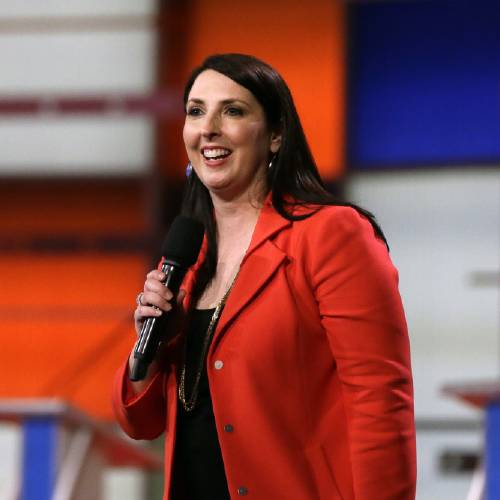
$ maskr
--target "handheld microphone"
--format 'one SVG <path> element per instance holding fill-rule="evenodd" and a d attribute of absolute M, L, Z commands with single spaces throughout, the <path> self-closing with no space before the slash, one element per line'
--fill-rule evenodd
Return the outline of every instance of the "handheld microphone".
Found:
<path fill-rule="evenodd" d="M 171 290 L 175 297 L 179 289 L 188 268 L 196 262 L 202 243 L 204 232 L 204 227 L 202 223 L 194 219 L 180 215 L 175 218 L 165 238 L 162 248 L 163 261 L 161 270 L 166 276 L 162 283 Z M 150 364 L 156 355 L 160 343 L 163 339 L 167 329 L 168 320 L 171 315 L 164 311 L 160 317 L 148 317 L 143 323 L 138 341 L 134 350 L 134 361 L 129 377 L 131 381 L 138 381 L 144 379 Z M 172 303 L 173 308 L 170 313 L 175 309 L 175 298 Z"/>

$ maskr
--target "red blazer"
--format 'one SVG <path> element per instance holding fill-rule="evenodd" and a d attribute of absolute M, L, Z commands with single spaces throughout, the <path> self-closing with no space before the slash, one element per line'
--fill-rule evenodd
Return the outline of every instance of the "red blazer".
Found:
<path fill-rule="evenodd" d="M 375 236 L 371 224 L 353 209 L 344 207 L 324 207 L 308 219 L 295 222 L 284 220 L 267 201 L 262 210 L 249 248 L 216 329 L 207 360 L 208 375 L 218 433 L 231 497 L 238 498 L 242 495 L 258 500 L 379 500 L 414 499 L 416 474 L 415 439 L 409 345 L 406 324 L 398 289 L 398 276 L 383 242 Z M 173 341 L 163 371 L 155 375 L 143 393 L 135 396 L 128 391 L 126 362 L 117 375 L 113 398 L 116 415 L 124 431 L 135 439 L 152 439 L 165 432 L 165 499 L 169 498 L 176 421 L 178 346 L 180 342 Z M 187 308 L 198 263 L 185 279 Z"/>

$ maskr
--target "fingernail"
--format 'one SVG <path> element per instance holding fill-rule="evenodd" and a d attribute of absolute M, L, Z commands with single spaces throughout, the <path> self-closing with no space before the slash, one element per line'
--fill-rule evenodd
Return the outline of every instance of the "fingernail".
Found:
<path fill-rule="evenodd" d="M 160 316 L 162 314 L 162 310 L 158 309 L 155 309 L 155 314 L 156 316 Z"/>

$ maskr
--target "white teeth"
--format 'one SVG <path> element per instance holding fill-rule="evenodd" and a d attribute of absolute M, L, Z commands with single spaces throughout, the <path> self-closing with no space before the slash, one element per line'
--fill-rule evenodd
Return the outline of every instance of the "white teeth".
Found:
<path fill-rule="evenodd" d="M 223 156 L 227 156 L 231 152 L 229 150 L 223 149 L 204 149 L 202 153 L 203 153 L 204 157 L 208 159 L 211 159 Z"/>

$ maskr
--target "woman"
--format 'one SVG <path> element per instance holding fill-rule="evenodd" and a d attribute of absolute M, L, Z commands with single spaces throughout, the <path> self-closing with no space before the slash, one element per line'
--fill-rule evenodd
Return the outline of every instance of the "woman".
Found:
<path fill-rule="evenodd" d="M 415 451 L 411 373 L 407 330 L 397 286 L 397 273 L 389 258 L 383 234 L 369 213 L 352 205 L 338 202 L 323 188 L 287 86 L 275 70 L 253 57 L 236 54 L 210 56 L 192 75 L 185 89 L 186 118 L 183 135 L 190 166 L 183 212 L 204 222 L 206 238 L 197 263 L 186 276 L 178 299 L 185 313 L 176 332 L 166 332 L 168 339 L 144 381 L 129 382 L 127 362 L 117 375 L 113 405 L 122 428 L 135 439 L 153 439 L 165 432 L 165 498 L 216 499 L 247 497 L 262 500 L 285 499 L 412 499 L 415 493 Z M 164 276 L 157 270 L 149 272 L 134 315 L 138 332 L 145 318 L 171 308 L 172 294 L 161 282 Z"/>

